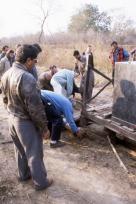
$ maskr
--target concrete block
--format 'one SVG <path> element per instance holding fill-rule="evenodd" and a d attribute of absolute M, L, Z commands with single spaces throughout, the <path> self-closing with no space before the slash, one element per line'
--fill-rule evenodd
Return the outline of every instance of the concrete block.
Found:
<path fill-rule="evenodd" d="M 115 120 L 119 122 L 128 126 L 133 127 L 136 125 L 136 62 L 117 62 L 115 66 L 115 79 L 113 97 L 113 103 L 112 116 L 112 120 Z"/>

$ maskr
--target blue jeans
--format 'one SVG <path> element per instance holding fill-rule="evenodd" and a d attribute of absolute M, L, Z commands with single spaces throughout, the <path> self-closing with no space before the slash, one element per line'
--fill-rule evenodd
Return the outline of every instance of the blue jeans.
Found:
<path fill-rule="evenodd" d="M 46 101 L 46 103 L 44 99 L 45 111 L 47 116 L 48 123 L 48 127 L 50 131 L 51 135 L 51 140 L 55 141 L 59 141 L 60 140 L 62 125 L 63 127 L 63 122 L 61 114 L 56 108 L 55 106 L 48 101 Z"/>

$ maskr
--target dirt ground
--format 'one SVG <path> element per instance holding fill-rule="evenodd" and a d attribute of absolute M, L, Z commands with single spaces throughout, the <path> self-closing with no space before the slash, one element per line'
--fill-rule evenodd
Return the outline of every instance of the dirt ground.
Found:
<path fill-rule="evenodd" d="M 14 155 L 14 148 L 12 143 L 5 143 L 6 141 L 10 141 L 8 134 L 7 112 L 5 111 L 0 97 L 0 107 L 1 105 L 0 114 L 0 204 L 136 204 L 136 152 L 116 143 L 115 147 L 121 158 L 129 171 L 128 175 L 120 165 L 111 149 L 102 126 L 94 124 L 89 125 L 86 129 L 86 135 L 88 136 L 81 140 L 75 139 L 67 132 L 63 132 L 62 139 L 66 144 L 65 146 L 59 149 L 50 149 L 48 142 L 44 144 L 44 159 L 49 177 L 51 176 L 54 180 L 53 186 L 41 192 L 36 192 L 33 188 L 32 181 L 24 183 L 19 183 L 17 180 L 17 170 Z"/>

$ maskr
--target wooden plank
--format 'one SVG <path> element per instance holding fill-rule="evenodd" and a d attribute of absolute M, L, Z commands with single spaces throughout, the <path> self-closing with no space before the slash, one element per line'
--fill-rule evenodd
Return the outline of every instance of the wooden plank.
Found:
<path fill-rule="evenodd" d="M 96 114 L 94 114 L 96 115 L 92 114 L 88 116 L 88 119 L 91 120 L 96 123 L 102 125 L 107 128 L 117 133 L 122 135 L 126 138 L 132 139 L 131 140 L 136 142 L 136 132 L 130 131 L 130 128 L 128 128 L 125 126 L 126 127 L 122 126 L 121 125 L 121 124 L 114 121 L 105 119 Z"/>
<path fill-rule="evenodd" d="M 127 131 L 125 127 L 125 129 L 120 126 L 115 125 L 117 124 L 110 123 L 112 124 L 107 124 L 105 127 L 110 129 L 111 130 L 117 133 L 122 135 L 123 137 L 128 138 L 133 141 L 136 142 L 136 133 L 132 132 L 131 133 L 128 129 Z"/>
<path fill-rule="evenodd" d="M 104 119 L 108 119 L 111 118 L 112 114 L 111 110 L 110 112 L 106 113 L 103 114 Z"/>
<path fill-rule="evenodd" d="M 104 118 L 104 115 L 99 115 L 97 112 L 93 113 L 91 111 L 91 115 L 90 113 L 87 113 L 86 118 L 86 119 L 94 122 L 100 125 L 102 125 L 106 128 L 115 132 L 118 134 L 122 135 L 122 136 L 131 140 L 132 141 L 136 142 L 136 132 L 134 131 L 135 130 L 126 126 L 122 126 L 122 124 L 116 121 L 111 120 L 113 119 L 108 119 Z M 81 114 L 80 111 L 77 111 L 74 115 L 75 120 L 79 120 Z"/>
<path fill-rule="evenodd" d="M 97 111 L 102 110 L 107 108 L 111 108 L 112 107 L 112 103 L 109 103 L 104 105 L 91 107 L 91 106 L 88 105 L 88 107 L 90 107 L 90 110 L 95 111 L 93 110 Z"/>
<path fill-rule="evenodd" d="M 112 116 L 112 120 L 116 122 L 121 123 L 122 126 L 125 126 L 131 129 L 133 129 L 133 132 L 136 128 L 136 125 L 128 122 L 120 119 Z"/>
<path fill-rule="evenodd" d="M 124 126 L 121 126 L 128 131 L 133 132 L 134 132 L 134 130 L 128 127 Z"/>

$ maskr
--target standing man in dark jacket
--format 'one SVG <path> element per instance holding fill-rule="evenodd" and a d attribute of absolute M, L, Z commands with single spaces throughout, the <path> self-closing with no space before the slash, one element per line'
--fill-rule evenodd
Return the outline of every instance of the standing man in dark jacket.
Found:
<path fill-rule="evenodd" d="M 43 153 L 42 138 L 49 136 L 49 132 L 47 126 L 47 121 L 44 109 L 42 102 L 40 98 L 40 92 L 37 86 L 36 80 L 29 72 L 35 64 L 37 60 L 37 52 L 36 48 L 30 45 L 22 45 L 17 49 L 16 54 L 15 62 L 12 68 L 11 68 L 3 75 L 2 80 L 2 84 L 3 100 L 9 114 L 9 127 L 10 135 L 12 138 L 16 148 L 16 154 L 18 167 L 19 179 L 20 181 L 24 181 L 29 179 L 32 177 L 36 190 L 41 190 L 46 188 L 50 186 L 53 180 L 47 179 L 47 175 L 45 167 L 43 161 Z"/>

